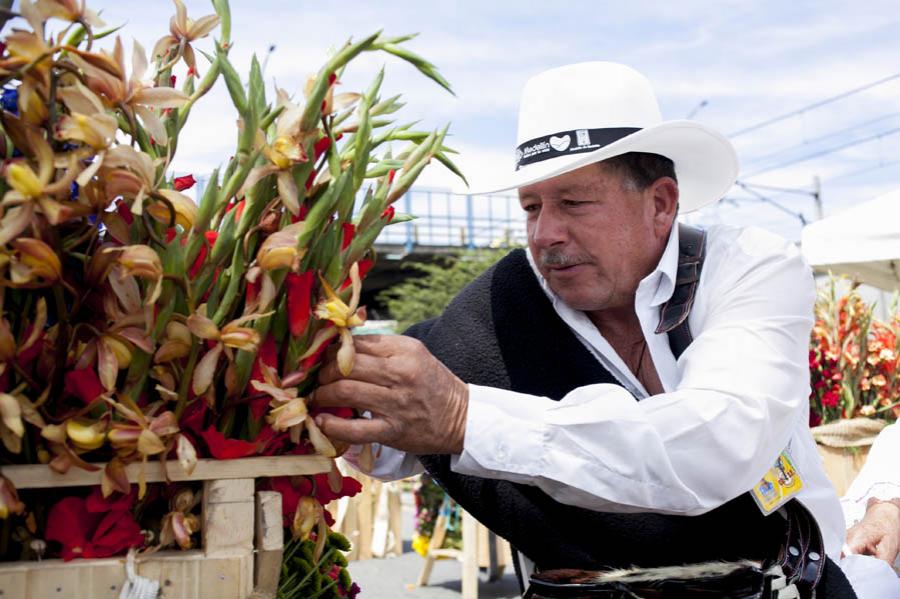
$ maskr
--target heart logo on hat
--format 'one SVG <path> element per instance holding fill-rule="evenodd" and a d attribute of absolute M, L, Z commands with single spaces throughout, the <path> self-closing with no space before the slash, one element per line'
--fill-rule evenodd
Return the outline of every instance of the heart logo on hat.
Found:
<path fill-rule="evenodd" d="M 571 137 L 568 135 L 566 135 L 561 137 L 553 136 L 550 137 L 549 142 L 552 148 L 557 151 L 562 152 L 566 150 L 570 145 L 571 141 Z"/>

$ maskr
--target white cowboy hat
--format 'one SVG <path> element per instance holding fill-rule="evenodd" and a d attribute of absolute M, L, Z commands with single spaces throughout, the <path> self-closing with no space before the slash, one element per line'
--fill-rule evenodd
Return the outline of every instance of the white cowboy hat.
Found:
<path fill-rule="evenodd" d="M 655 153 L 673 159 L 680 190 L 680 210 L 684 212 L 695 210 L 719 200 L 735 182 L 739 168 L 738 158 L 732 144 L 720 133 L 699 123 L 687 120 L 663 121 L 651 85 L 645 77 L 630 67 L 610 62 L 588 62 L 564 66 L 545 71 L 531 78 L 524 87 L 520 103 L 515 168 L 494 182 L 468 192 L 475 194 L 492 193 L 521 187 L 566 173 L 589 164 L 629 152 Z"/>

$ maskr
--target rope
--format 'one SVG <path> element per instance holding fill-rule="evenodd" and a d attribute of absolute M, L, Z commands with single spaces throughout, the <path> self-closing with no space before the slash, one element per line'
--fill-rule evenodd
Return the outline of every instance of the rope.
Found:
<path fill-rule="evenodd" d="M 126 566 L 127 581 L 123 585 L 118 599 L 158 599 L 160 592 L 160 586 L 159 582 L 136 574 L 135 563 L 136 550 L 132 547 L 127 555 Z"/>
<path fill-rule="evenodd" d="M 887 425 L 887 421 L 867 418 L 852 418 L 838 421 L 812 428 L 811 431 L 815 440 L 820 444 L 831 447 L 855 447 L 872 445 L 879 432 Z"/>

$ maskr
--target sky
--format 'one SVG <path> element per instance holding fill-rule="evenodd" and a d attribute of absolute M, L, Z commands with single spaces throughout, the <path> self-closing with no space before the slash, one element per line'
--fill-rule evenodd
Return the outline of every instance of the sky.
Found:
<path fill-rule="evenodd" d="M 420 127 L 435 128 L 451 122 L 448 144 L 461 153 L 455 159 L 471 181 L 483 181 L 512 164 L 516 135 L 516 112 L 521 88 L 529 77 L 547 68 L 593 59 L 626 63 L 645 74 L 654 85 L 665 119 L 693 118 L 727 135 L 886 78 L 884 83 L 732 138 L 742 163 L 742 183 L 811 191 L 818 176 L 825 216 L 900 186 L 900 15 L 894 1 L 783 1 L 683 0 L 676 2 L 533 1 L 368 1 L 232 0 L 234 46 L 230 54 L 239 72 L 246 75 L 253 52 L 264 62 L 270 98 L 274 84 L 299 97 L 307 76 L 319 69 L 329 50 L 383 28 L 388 35 L 420 33 L 407 47 L 435 63 L 454 88 L 452 96 L 402 61 L 388 55 L 368 54 L 351 65 L 341 82 L 341 91 L 362 91 L 383 64 L 386 70 L 382 97 L 402 93 L 407 104 L 398 116 L 401 122 L 420 120 Z M 736 187 L 718 204 L 694 217 L 705 223 L 757 224 L 796 240 L 803 222 L 818 218 L 809 193 L 783 193 L 756 186 L 752 192 Z M 176 171 L 203 174 L 228 159 L 235 144 L 236 117 L 222 82 L 197 105 L 179 143 Z M 135 38 L 148 50 L 166 32 L 174 7 L 168 0 L 89 0 L 109 24 L 126 24 L 121 33 L 127 48 Z M 462 187 L 449 172 L 437 165 L 426 169 L 418 185 L 441 190 Z M 185 0 L 192 18 L 213 12 L 208 1 Z M 204 39 L 197 46 L 211 50 L 212 39 Z"/>

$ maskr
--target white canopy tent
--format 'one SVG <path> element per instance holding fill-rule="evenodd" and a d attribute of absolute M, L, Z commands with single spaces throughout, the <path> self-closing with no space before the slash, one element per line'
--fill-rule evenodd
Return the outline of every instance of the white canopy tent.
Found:
<path fill-rule="evenodd" d="M 818 271 L 847 275 L 869 285 L 885 290 L 900 289 L 900 188 L 808 225 L 803 229 L 801 237 L 802 252 L 811 266 Z"/>

